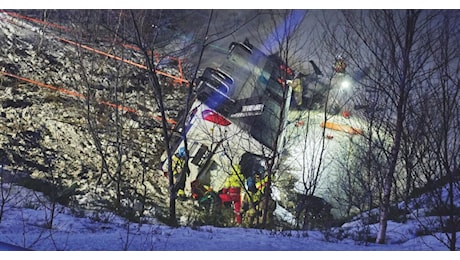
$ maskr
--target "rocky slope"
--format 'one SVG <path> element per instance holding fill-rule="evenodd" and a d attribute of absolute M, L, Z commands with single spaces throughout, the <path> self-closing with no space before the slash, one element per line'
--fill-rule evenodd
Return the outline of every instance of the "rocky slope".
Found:
<path fill-rule="evenodd" d="M 2 181 L 17 181 L 61 199 L 79 209 L 115 208 L 114 201 L 118 193 L 125 208 L 135 214 L 141 213 L 164 217 L 167 213 L 168 201 L 167 179 L 156 170 L 163 149 L 154 96 L 148 86 L 144 70 L 140 68 L 95 52 L 83 49 L 70 42 L 75 35 L 51 26 L 41 25 L 6 12 L 0 12 L 0 121 L 0 158 Z M 107 42 L 96 41 L 80 42 L 92 48 L 141 64 L 142 56 L 134 50 Z M 182 106 L 186 86 L 174 87 L 163 80 L 169 118 L 176 118 Z M 183 203 L 178 204 L 178 215 L 189 211 Z M 144 209 L 137 207 L 142 204 L 148 205 Z M 174 73 L 174 68 L 167 72 Z"/>
<path fill-rule="evenodd" d="M 114 39 L 112 30 L 106 36 L 99 31 L 98 25 L 81 18 L 87 13 L 88 18 L 98 14 L 106 20 L 111 11 L 67 10 L 72 15 L 81 17 L 75 20 L 65 19 L 65 11 L 49 11 L 47 19 L 42 19 L 43 10 L 17 10 L 13 12 L 0 11 L 0 123 L 0 149 L 1 181 L 18 183 L 41 192 L 64 204 L 69 204 L 78 212 L 88 210 L 113 210 L 137 220 L 142 216 L 164 219 L 169 215 L 168 179 L 157 169 L 160 164 L 164 146 L 155 95 L 148 83 L 143 56 L 134 46 L 119 39 Z M 169 119 L 176 120 L 180 117 L 188 87 L 174 83 L 174 77 L 181 77 L 176 58 L 170 57 L 171 53 L 181 55 L 183 74 L 192 78 L 196 64 L 200 61 L 201 68 L 217 64 L 225 55 L 228 44 L 224 42 L 222 46 L 213 45 L 202 58 L 197 51 L 196 43 L 190 36 L 205 28 L 196 25 L 207 21 L 208 15 L 196 16 L 200 11 L 187 11 L 176 14 L 173 9 L 169 15 L 176 15 L 181 25 L 161 36 L 161 44 L 155 47 L 158 52 L 168 53 L 167 58 L 158 63 L 166 114 Z M 204 216 L 207 223 L 220 220 L 209 219 L 197 205 L 196 200 L 177 201 L 177 213 L 183 224 L 190 224 Z M 294 207 L 292 190 L 295 180 L 289 173 L 278 181 L 284 186 L 278 188 L 279 203 L 292 211 Z M 252 12 L 224 11 L 218 15 L 224 28 L 231 17 L 243 20 L 243 16 L 252 17 Z M 184 45 L 190 46 L 189 50 L 185 51 Z M 167 41 L 168 37 L 173 37 L 174 41 Z M 228 213 L 231 220 L 231 208 Z"/>

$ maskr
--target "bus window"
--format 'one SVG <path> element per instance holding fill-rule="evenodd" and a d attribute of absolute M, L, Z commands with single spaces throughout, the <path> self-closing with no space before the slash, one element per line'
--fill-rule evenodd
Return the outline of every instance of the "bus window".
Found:
<path fill-rule="evenodd" d="M 243 44 L 237 43 L 233 43 L 230 47 L 230 51 L 225 60 L 218 70 L 209 68 L 206 69 L 202 77 L 205 83 L 198 87 L 198 96 L 199 100 L 229 119 L 243 130 L 248 132 L 259 142 L 272 149 L 276 148 L 275 139 L 281 130 L 279 129 L 281 120 L 285 120 L 281 114 L 282 108 L 286 103 L 290 104 L 290 96 L 286 93 L 289 89 L 283 86 L 285 81 L 281 77 L 288 72 L 288 67 L 282 64 L 280 58 L 276 59 L 274 55 L 268 57 L 262 52 L 255 48 L 250 49 Z"/>

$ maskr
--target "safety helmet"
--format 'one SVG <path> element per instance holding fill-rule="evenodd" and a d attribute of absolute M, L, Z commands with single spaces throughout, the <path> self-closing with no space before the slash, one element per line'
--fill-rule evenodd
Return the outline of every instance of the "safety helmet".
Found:
<path fill-rule="evenodd" d="M 184 147 L 180 147 L 178 151 L 178 157 L 183 158 L 187 157 L 186 156 L 185 149 Z"/>

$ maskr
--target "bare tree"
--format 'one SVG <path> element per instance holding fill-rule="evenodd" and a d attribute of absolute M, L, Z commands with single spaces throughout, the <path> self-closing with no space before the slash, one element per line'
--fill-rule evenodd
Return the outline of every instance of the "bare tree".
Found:
<path fill-rule="evenodd" d="M 307 45 L 306 39 L 299 33 L 306 33 L 301 27 L 307 13 L 305 10 L 271 10 L 261 17 L 261 21 L 254 36 L 260 43 L 262 50 L 276 58 L 278 61 L 289 69 L 279 68 L 279 74 L 282 80 L 281 85 L 286 86 L 291 83 L 290 81 L 294 80 L 293 70 L 299 72 L 306 67 L 305 63 L 306 55 L 304 51 L 300 51 Z M 291 104 L 291 95 L 296 95 L 299 105 L 301 104 L 302 92 L 300 84 L 300 77 L 298 77 L 298 88 L 296 94 L 292 93 L 290 89 L 284 87 L 282 95 L 283 104 L 280 104 L 280 111 L 272 111 L 272 117 L 277 119 L 278 124 L 273 138 L 274 149 L 269 151 L 265 151 L 265 163 L 267 172 L 268 180 L 264 195 L 261 227 L 266 227 L 268 223 L 267 221 L 273 218 L 267 214 L 273 214 L 273 212 L 269 212 L 271 200 L 271 186 L 278 180 L 283 180 L 289 174 L 289 170 L 284 169 L 281 162 L 283 161 L 282 154 L 286 149 L 285 145 L 289 142 L 289 133 L 287 133 L 288 112 Z M 266 131 L 261 128 L 260 131 Z"/>
<path fill-rule="evenodd" d="M 0 166 L 0 224 L 2 220 L 6 209 L 5 206 L 15 197 L 14 188 L 14 183 L 17 173 L 14 169 L 12 170 L 6 168 L 6 166 L 10 160 L 7 154 L 4 150 L 0 150 L 0 159 L 1 157 Z"/>
<path fill-rule="evenodd" d="M 430 37 L 435 30 L 431 25 L 434 19 L 436 11 L 402 10 L 369 11 L 356 11 L 344 12 L 344 19 L 340 25 L 341 31 L 336 31 L 335 37 L 337 46 L 349 57 L 353 64 L 364 72 L 364 68 L 368 68 L 367 79 L 363 89 L 372 92 L 378 92 L 382 103 L 381 107 L 385 109 L 380 118 L 385 124 L 379 131 L 385 130 L 386 141 L 384 143 L 386 166 L 382 172 L 381 192 L 379 201 L 380 207 L 380 228 L 376 239 L 377 243 L 385 243 L 387 222 L 389 216 L 393 193 L 395 186 L 395 181 L 402 171 L 400 159 L 404 133 L 407 126 L 408 115 L 415 98 L 414 92 L 421 87 L 420 82 L 427 78 L 423 67 L 430 58 L 427 48 L 435 39 Z"/>
<path fill-rule="evenodd" d="M 215 15 L 213 10 L 199 10 L 187 12 L 178 12 L 165 10 L 159 11 L 155 14 L 131 12 L 131 20 L 133 24 L 134 34 L 131 40 L 142 52 L 147 69 L 149 84 L 153 91 L 157 108 L 161 116 L 162 133 L 168 169 L 170 201 L 169 214 L 171 223 L 176 223 L 175 202 L 177 194 L 177 186 L 173 175 L 172 162 L 173 153 L 178 140 L 184 140 L 186 154 L 185 165 L 189 163 L 188 143 L 185 129 L 188 127 L 185 120 L 189 113 L 190 108 L 195 98 L 195 92 L 196 78 L 202 62 L 204 53 L 216 42 L 233 34 L 252 18 L 241 21 L 237 19 L 233 22 L 227 23 L 222 27 L 213 27 L 214 21 L 219 21 L 218 15 Z M 194 63 L 190 67 L 189 75 L 191 79 L 188 83 L 181 117 L 172 130 L 166 120 L 166 112 L 168 108 L 164 101 L 164 94 L 157 75 L 158 69 L 158 63 L 153 59 L 152 52 L 156 49 L 157 53 L 168 49 L 164 43 L 175 39 L 174 35 L 164 35 L 160 33 L 169 27 L 182 27 L 186 26 L 186 30 L 190 30 L 190 24 L 186 25 L 180 21 L 187 15 L 191 16 L 193 22 L 196 26 L 192 32 L 188 31 L 192 35 L 190 43 L 178 42 L 176 50 L 168 55 L 177 54 L 191 56 Z M 155 32 L 149 34 L 149 17 L 156 17 L 153 25 Z M 179 41 L 184 35 L 176 35 Z M 180 175 L 187 174 L 183 171 Z"/>
<path fill-rule="evenodd" d="M 72 11 L 67 13 L 69 20 L 75 21 L 73 29 L 73 38 L 60 38 L 63 42 L 72 45 L 76 48 L 78 55 L 77 69 L 79 73 L 73 80 L 75 89 L 85 100 L 83 106 L 87 123 L 87 131 L 90 137 L 90 144 L 94 146 L 101 162 L 100 171 L 96 176 L 97 185 L 107 186 L 114 190 L 114 198 L 108 206 L 113 210 L 131 220 L 139 221 L 144 212 L 147 194 L 145 183 L 152 178 L 147 177 L 146 170 L 149 166 L 145 162 L 146 153 L 150 157 L 155 154 L 155 150 L 144 148 L 145 144 L 154 143 L 146 126 L 156 125 L 155 118 L 149 112 L 153 110 L 145 102 L 148 92 L 140 98 L 137 93 L 144 88 L 137 85 L 145 80 L 142 65 L 137 62 L 136 50 L 130 49 L 123 40 L 124 32 L 129 31 L 127 22 L 122 12 L 104 11 Z"/>
<path fill-rule="evenodd" d="M 420 69 L 428 76 L 419 84 L 425 87 L 418 92 L 419 98 L 417 103 L 413 104 L 416 121 L 424 134 L 420 136 L 422 147 L 426 147 L 426 153 L 421 153 L 423 157 L 423 168 L 419 171 L 422 173 L 417 180 L 420 186 L 430 194 L 426 201 L 433 209 L 433 213 L 439 216 L 438 228 L 429 227 L 425 222 L 420 223 L 423 227 L 451 250 L 457 250 L 456 246 L 459 221 L 458 214 L 458 207 L 455 203 L 455 194 L 458 190 L 460 165 L 458 155 L 460 151 L 459 112 L 460 93 L 458 87 L 459 78 L 458 78 L 460 50 L 458 44 L 459 32 L 455 25 L 459 20 L 458 13 L 447 11 L 442 11 L 434 14 L 434 18 L 432 23 L 433 31 L 427 36 L 433 39 L 427 49 L 431 59 Z M 436 234 L 435 230 L 443 233 L 446 239 Z"/>

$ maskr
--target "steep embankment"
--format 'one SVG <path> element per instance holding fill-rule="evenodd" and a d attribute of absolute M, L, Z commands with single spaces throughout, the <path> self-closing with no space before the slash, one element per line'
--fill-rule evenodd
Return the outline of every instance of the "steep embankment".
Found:
<path fill-rule="evenodd" d="M 2 166 L 2 181 L 20 180 L 33 188 L 52 194 L 52 190 L 57 192 L 56 196 L 66 197 L 63 201 L 80 208 L 112 207 L 117 193 L 122 195 L 121 200 L 127 208 L 138 210 L 139 201 L 146 197 L 148 206 L 143 213 L 167 212 L 168 200 L 167 179 L 156 171 L 162 149 L 162 140 L 154 96 L 147 84 L 145 69 L 142 65 L 142 56 L 129 46 L 98 41 L 75 41 L 76 34 L 58 24 L 45 23 L 9 12 L 0 12 L 0 102 L 0 162 Z M 182 105 L 184 87 L 173 88 L 165 82 L 168 117 L 175 118 Z M 169 69 L 165 75 L 178 76 L 174 69 Z M 44 184 L 42 180 L 53 183 L 52 187 Z"/>

